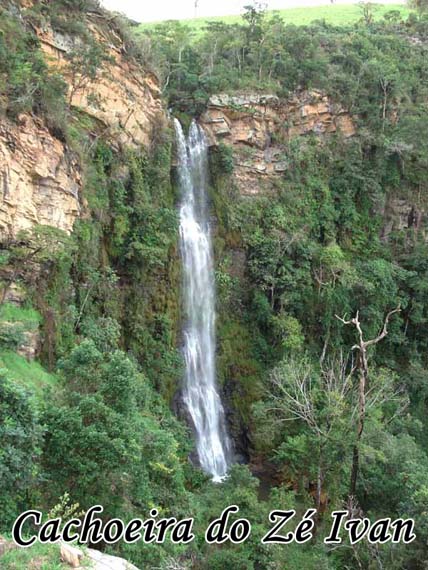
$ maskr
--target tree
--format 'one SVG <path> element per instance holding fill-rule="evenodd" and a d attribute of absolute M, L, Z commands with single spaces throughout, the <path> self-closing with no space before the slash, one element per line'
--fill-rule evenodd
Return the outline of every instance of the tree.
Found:
<path fill-rule="evenodd" d="M 260 35 L 261 30 L 261 26 L 266 14 L 266 4 L 259 2 L 254 2 L 253 4 L 244 6 L 244 13 L 242 17 L 248 24 L 248 37 L 251 39 L 256 39 L 256 37 Z"/>
<path fill-rule="evenodd" d="M 70 355 L 62 360 L 59 368 L 64 380 L 64 398 L 48 406 L 43 417 L 47 429 L 44 448 L 43 463 L 49 484 L 46 493 L 54 499 L 66 491 L 85 508 L 96 503 L 105 504 L 110 513 L 118 513 L 127 501 L 139 506 L 154 500 L 169 507 L 184 496 L 184 481 L 177 452 L 178 444 L 164 418 L 161 426 L 157 418 L 157 408 L 162 409 L 163 415 L 167 413 L 155 399 L 150 386 L 135 364 L 123 351 L 113 348 L 116 330 L 112 322 L 102 319 L 97 323 L 101 327 L 109 326 L 109 331 L 96 331 L 96 322 L 92 321 L 85 328 L 96 340 L 85 339 L 71 351 Z"/>
<path fill-rule="evenodd" d="M 375 4 L 372 2 L 364 0 L 364 1 L 359 2 L 359 5 L 362 13 L 363 19 L 363 20 L 366 24 L 367 25 L 371 25 L 374 21 L 374 11 L 376 8 Z"/>
<path fill-rule="evenodd" d="M 380 90 L 381 102 L 382 130 L 385 130 L 388 106 L 391 106 L 390 101 L 394 96 L 395 100 L 399 95 L 404 81 L 403 74 L 399 69 L 396 61 L 387 54 L 380 54 L 376 57 L 370 59 L 365 67 L 363 76 L 370 87 L 370 91 L 374 94 Z"/>
<path fill-rule="evenodd" d="M 0 454 L 0 526 L 9 526 L 17 515 L 28 506 L 28 494 L 33 487 L 39 474 L 38 461 L 40 455 L 43 435 L 43 430 L 33 398 L 26 390 L 12 382 L 8 377 L 6 372 L 3 368 L 0 372 L 0 439 L 1 443 Z"/>
<path fill-rule="evenodd" d="M 104 46 L 92 38 L 88 38 L 86 42 L 81 45 L 80 44 L 72 50 L 66 53 L 66 57 L 69 63 L 70 82 L 69 99 L 69 104 L 71 104 L 76 94 L 86 92 L 87 97 L 91 94 L 87 92 L 88 87 L 97 79 L 99 73 L 103 71 L 107 62 L 113 62 L 113 59 L 107 53 Z"/>
<path fill-rule="evenodd" d="M 332 470 L 340 455 L 346 447 L 346 441 L 352 427 L 352 415 L 355 401 L 351 375 L 347 369 L 346 362 L 341 358 L 331 362 L 321 370 L 317 370 L 308 358 L 304 357 L 301 361 L 294 358 L 283 360 L 270 374 L 267 400 L 259 410 L 259 416 L 268 416 L 273 423 L 280 427 L 287 422 L 298 422 L 308 431 L 315 444 L 312 452 L 316 457 L 316 483 L 315 506 L 320 513 L 326 477 Z M 311 453 L 307 446 L 305 453 Z"/>
<path fill-rule="evenodd" d="M 355 327 L 358 333 L 358 343 L 351 348 L 357 351 L 357 358 L 351 372 L 358 371 L 359 376 L 358 399 L 358 419 L 356 435 L 356 441 L 353 452 L 353 459 L 350 483 L 350 495 L 355 497 L 359 466 L 359 447 L 364 428 L 364 424 L 367 411 L 367 404 L 366 399 L 369 376 L 367 348 L 377 344 L 387 336 L 388 332 L 388 324 L 391 316 L 401 311 L 399 306 L 386 315 L 381 331 L 377 337 L 373 339 L 364 341 L 358 310 L 355 317 L 350 320 L 336 316 L 344 325 L 351 325 Z"/>
<path fill-rule="evenodd" d="M 409 4 L 410 6 L 418 11 L 419 15 L 421 15 L 428 11 L 428 0 L 409 0 Z"/>
<path fill-rule="evenodd" d="M 156 25 L 150 35 L 153 42 L 156 53 L 156 58 L 161 71 L 163 82 L 164 80 L 163 89 L 165 90 L 169 87 L 171 83 L 177 83 L 179 88 L 182 80 L 188 71 L 187 63 L 183 61 L 183 55 L 190 45 L 193 34 L 192 28 L 178 21 L 166 21 Z"/>

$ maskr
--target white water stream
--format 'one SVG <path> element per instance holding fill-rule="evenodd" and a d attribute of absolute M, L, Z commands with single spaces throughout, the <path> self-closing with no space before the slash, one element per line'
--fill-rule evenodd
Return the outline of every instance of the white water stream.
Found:
<path fill-rule="evenodd" d="M 214 481 L 221 481 L 227 473 L 231 447 L 225 424 L 225 414 L 216 384 L 215 357 L 215 292 L 211 237 L 207 199 L 207 156 L 208 150 L 204 133 L 196 122 L 192 122 L 188 137 L 184 135 L 180 122 L 175 118 L 175 125 L 178 149 L 178 167 L 181 192 L 180 217 L 180 246 L 184 273 L 183 294 L 185 316 L 184 341 L 185 375 L 183 393 L 183 399 L 192 419 L 196 434 L 196 446 L 200 464 L 203 470 L 212 476 Z"/>

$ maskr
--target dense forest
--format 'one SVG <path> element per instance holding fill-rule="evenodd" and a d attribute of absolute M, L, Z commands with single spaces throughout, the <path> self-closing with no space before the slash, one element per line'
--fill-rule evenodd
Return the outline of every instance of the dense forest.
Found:
<path fill-rule="evenodd" d="M 371 3 L 364 4 L 358 24 L 336 27 L 317 20 L 310 26 L 289 25 L 257 3 L 247 8 L 240 24 L 209 23 L 197 33 L 184 23 L 173 21 L 142 27 L 105 12 L 94 0 L 19 2 L 0 0 L 0 116 L 3 123 L 21 128 L 24 115 L 39 121 L 66 147 L 81 170 L 84 214 L 75 220 L 72 233 L 40 223 L 0 238 L 0 533 L 8 537 L 17 514 L 31 508 L 70 517 L 100 503 L 107 518 L 147 518 L 154 507 L 163 516 L 194 517 L 196 540 L 188 545 L 125 543 L 96 546 L 145 569 L 278 570 L 285 568 L 423 570 L 428 565 L 428 249 L 426 216 L 428 211 L 428 4 L 420 0 L 406 20 L 393 9 L 378 21 Z M 161 85 L 163 106 L 187 128 L 193 119 L 201 119 L 213 95 L 272 96 L 281 105 L 302 93 L 321 93 L 351 118 L 355 133 L 346 138 L 341 131 L 292 137 L 271 134 L 284 165 L 268 189 L 244 196 L 235 183 L 235 146 L 223 143 L 210 146 L 210 209 L 213 222 L 217 308 L 217 376 L 236 457 L 224 482 L 215 485 L 193 462 L 194 438 L 178 399 L 183 375 L 181 285 L 177 204 L 179 199 L 174 132 L 169 120 L 157 126 L 147 146 L 126 145 L 72 101 L 73 91 L 88 90 L 110 68 L 111 55 L 92 24 L 94 17 L 121 39 L 123 56 Z M 340 509 L 375 520 L 385 517 L 414 519 L 417 539 L 410 544 L 344 543 L 338 547 L 324 545 L 332 511 Z M 315 507 L 315 537 L 307 544 L 267 545 L 260 542 L 270 527 L 269 511 L 294 508 L 300 516 Z M 242 544 L 207 545 L 203 540 L 206 524 L 233 503 L 252 524 L 252 536 Z M 62 69 L 49 64 L 42 50 L 38 31 L 48 28 L 72 38 Z M 35 359 L 22 356 L 18 350 L 36 330 L 40 338 Z M 27 567 L 11 554 L 0 565 L 10 569 Z"/>

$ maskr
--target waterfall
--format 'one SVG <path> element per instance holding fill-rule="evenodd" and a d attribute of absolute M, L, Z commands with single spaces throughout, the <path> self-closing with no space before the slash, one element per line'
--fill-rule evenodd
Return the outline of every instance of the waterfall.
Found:
<path fill-rule="evenodd" d="M 216 386 L 215 353 L 215 292 L 211 237 L 207 199 L 207 145 L 203 131 L 196 122 L 192 122 L 187 140 L 183 132 L 180 122 L 175 118 L 178 153 L 178 167 L 181 192 L 180 217 L 180 245 L 183 267 L 183 297 L 186 320 L 184 332 L 184 346 L 185 374 L 183 392 L 183 399 L 193 422 L 196 434 L 196 446 L 200 464 L 203 470 L 212 476 L 214 481 L 221 481 L 227 472 L 231 445 L 226 431 L 224 410 Z"/>

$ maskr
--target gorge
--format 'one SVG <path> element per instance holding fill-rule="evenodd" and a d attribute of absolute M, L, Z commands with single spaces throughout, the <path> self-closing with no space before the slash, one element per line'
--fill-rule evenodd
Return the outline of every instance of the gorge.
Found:
<path fill-rule="evenodd" d="M 101 541 L 95 545 L 106 557 L 119 556 L 142 570 L 336 570 L 425 569 L 427 564 L 428 402 L 428 242 L 427 238 L 428 178 L 428 25 L 423 8 L 380 12 L 335 25 L 317 19 L 310 25 L 289 25 L 287 18 L 253 5 L 237 20 L 208 22 L 204 28 L 171 20 L 143 27 L 105 9 L 95 0 L 0 0 L 0 525 L 0 566 L 6 570 L 61 567 L 57 549 L 7 550 L 12 524 L 19 514 L 32 508 L 53 517 L 81 520 L 93 505 L 102 505 L 101 521 L 121 519 L 125 525 L 152 511 L 165 520 L 193 519 L 194 542 L 187 544 Z M 411 544 L 371 545 L 366 541 L 333 549 L 324 544 L 334 511 L 348 511 L 350 520 L 413 519 L 416 538 Z M 269 512 L 295 509 L 297 521 L 310 509 L 316 509 L 314 540 L 281 548 L 260 542 L 269 530 Z M 242 543 L 207 544 L 203 539 L 205 528 L 232 504 L 252 526 L 251 538 Z M 369 343 L 362 384 L 356 356 L 359 329 Z M 352 494 L 349 485 L 355 448 L 358 452 L 358 470 Z"/>

